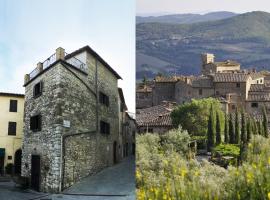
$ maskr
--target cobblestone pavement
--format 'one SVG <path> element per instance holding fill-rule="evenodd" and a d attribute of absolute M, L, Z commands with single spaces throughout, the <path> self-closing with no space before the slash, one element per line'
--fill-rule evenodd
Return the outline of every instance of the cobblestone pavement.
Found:
<path fill-rule="evenodd" d="M 16 187 L 13 182 L 0 182 L 0 200 L 65 200 L 135 200 L 135 161 L 134 157 L 130 157 L 125 159 L 120 163 L 114 166 L 108 168 L 93 176 L 86 177 L 81 181 L 73 186 L 64 191 L 63 194 L 49 194 L 39 193 L 34 191 L 28 190 L 22 190 Z"/>

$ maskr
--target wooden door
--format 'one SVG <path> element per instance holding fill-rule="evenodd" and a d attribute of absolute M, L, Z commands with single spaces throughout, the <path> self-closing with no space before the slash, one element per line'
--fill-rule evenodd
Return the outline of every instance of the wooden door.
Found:
<path fill-rule="evenodd" d="M 40 156 L 38 155 L 32 155 L 31 164 L 31 188 L 37 191 L 41 190 L 40 189 Z"/>

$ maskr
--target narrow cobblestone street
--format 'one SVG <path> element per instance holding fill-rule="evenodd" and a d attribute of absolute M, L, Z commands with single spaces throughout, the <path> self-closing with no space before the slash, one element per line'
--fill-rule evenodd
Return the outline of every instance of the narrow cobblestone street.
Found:
<path fill-rule="evenodd" d="M 3 200 L 61 200 L 59 199 L 68 200 L 135 200 L 135 161 L 134 157 L 130 157 L 125 159 L 120 163 L 112 167 L 110 167 L 93 176 L 86 177 L 80 182 L 74 185 L 66 190 L 61 194 L 48 194 L 40 193 L 29 190 L 22 190 L 16 187 L 13 182 L 4 182 L 0 183 L 0 199 Z"/>

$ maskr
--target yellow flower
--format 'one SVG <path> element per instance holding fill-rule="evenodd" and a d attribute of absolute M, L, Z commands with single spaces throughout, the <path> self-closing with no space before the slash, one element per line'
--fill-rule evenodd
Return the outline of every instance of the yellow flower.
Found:
<path fill-rule="evenodd" d="M 268 163 L 270 166 L 270 156 L 268 159 Z"/>
<path fill-rule="evenodd" d="M 268 199 L 270 200 L 270 192 L 268 192 Z"/>
<path fill-rule="evenodd" d="M 137 169 L 136 174 L 136 178 L 139 179 L 141 178 L 141 174 Z"/>
<path fill-rule="evenodd" d="M 249 148 L 252 148 L 252 144 L 250 142 L 248 145 Z"/>
<path fill-rule="evenodd" d="M 257 167 L 258 166 L 254 163 L 252 163 L 252 166 L 255 170 Z"/>
<path fill-rule="evenodd" d="M 181 171 L 181 176 L 184 177 L 185 177 L 186 173 L 187 175 L 187 170 L 183 169 Z"/>
<path fill-rule="evenodd" d="M 197 171 L 195 171 L 194 176 L 196 177 L 200 175 L 201 174 Z"/>
<path fill-rule="evenodd" d="M 248 183 L 252 182 L 253 176 L 254 175 L 250 172 L 249 172 L 246 174 L 247 182 Z"/>

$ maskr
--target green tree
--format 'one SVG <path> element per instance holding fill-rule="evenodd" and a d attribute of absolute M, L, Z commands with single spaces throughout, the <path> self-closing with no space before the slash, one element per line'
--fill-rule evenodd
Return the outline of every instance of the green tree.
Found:
<path fill-rule="evenodd" d="M 214 138 L 215 134 L 214 133 L 214 113 L 213 108 L 211 105 L 209 118 L 208 120 L 208 124 L 207 139 L 207 150 L 209 153 L 212 149 L 214 145 Z"/>
<path fill-rule="evenodd" d="M 220 113 L 220 122 L 222 127 L 224 127 L 224 119 L 223 112 L 221 108 L 221 105 L 219 101 L 213 98 L 207 98 L 203 99 L 199 99 L 199 100 L 194 99 L 190 102 L 183 104 L 180 105 L 175 108 L 171 114 L 172 122 L 175 127 L 181 126 L 184 130 L 187 130 L 190 135 L 195 136 L 205 136 L 207 135 L 208 125 L 208 120 L 210 112 L 209 111 L 212 105 L 214 111 Z M 214 116 L 214 121 L 216 117 L 217 116 Z"/>
<path fill-rule="evenodd" d="M 259 135 L 263 135 L 262 123 L 260 119 L 258 122 L 257 120 L 258 133 Z"/>
<path fill-rule="evenodd" d="M 234 126 L 232 113 L 230 113 L 229 124 L 229 142 L 230 144 L 234 144 L 235 138 L 235 130 Z"/>
<path fill-rule="evenodd" d="M 249 142 L 251 138 L 252 132 L 252 123 L 250 117 L 248 117 L 247 124 L 247 142 Z"/>
<path fill-rule="evenodd" d="M 247 143 L 247 127 L 246 120 L 246 116 L 244 112 L 245 111 L 242 111 L 241 116 L 241 123 L 242 121 L 241 126 L 241 142 L 243 143 Z"/>
<path fill-rule="evenodd" d="M 144 86 L 147 85 L 148 80 L 147 79 L 146 75 L 144 75 L 142 81 L 142 82 Z"/>
<path fill-rule="evenodd" d="M 264 106 L 263 111 L 263 128 L 264 136 L 267 137 L 268 137 L 269 133 L 268 135 L 268 120 L 266 110 Z"/>
<path fill-rule="evenodd" d="M 240 129 L 239 114 L 238 109 L 236 109 L 235 114 L 235 138 L 234 142 L 237 144 L 239 144 L 239 143 L 240 139 L 239 141 L 240 135 Z"/>
<path fill-rule="evenodd" d="M 221 142 L 221 130 L 220 117 L 218 112 L 216 112 L 216 145 L 219 145 Z"/>
<path fill-rule="evenodd" d="M 228 116 L 226 113 L 225 118 L 224 133 L 224 141 L 225 143 L 229 143 L 229 127 Z"/>
<path fill-rule="evenodd" d="M 259 133 L 259 129 L 258 124 L 255 119 L 252 120 L 253 128 L 253 133 L 254 135 L 258 135 Z"/>

